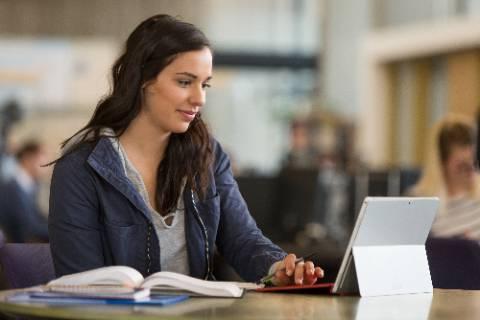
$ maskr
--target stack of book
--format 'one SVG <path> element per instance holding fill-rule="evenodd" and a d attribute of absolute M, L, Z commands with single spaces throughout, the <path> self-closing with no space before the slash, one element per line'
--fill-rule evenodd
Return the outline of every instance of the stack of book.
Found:
<path fill-rule="evenodd" d="M 52 281 L 45 285 L 15 293 L 8 298 L 10 302 L 36 302 L 52 304 L 112 304 L 135 305 L 166 305 L 183 301 L 192 296 L 241 298 L 245 290 L 259 289 L 260 285 L 250 283 L 226 282 L 202 280 L 181 274 L 165 271 L 156 273 L 145 278 L 135 269 L 124 266 L 109 266 L 61 277 Z"/>

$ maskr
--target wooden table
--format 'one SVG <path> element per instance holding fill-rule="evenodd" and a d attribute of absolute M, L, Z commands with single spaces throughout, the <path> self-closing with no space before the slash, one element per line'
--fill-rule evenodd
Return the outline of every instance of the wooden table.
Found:
<path fill-rule="evenodd" d="M 335 296 L 298 294 L 262 293 L 249 292 L 241 299 L 192 298 L 182 303 L 170 306 L 162 307 L 95 306 L 49 306 L 42 304 L 19 304 L 7 302 L 5 298 L 14 291 L 0 291 L 0 312 L 10 315 L 29 317 L 34 317 L 56 319 L 192 319 L 353 319 L 451 319 L 480 319 L 480 291 L 443 290 L 435 289 L 433 295 L 427 294 L 406 295 L 364 298 L 348 296 L 343 297 Z"/>

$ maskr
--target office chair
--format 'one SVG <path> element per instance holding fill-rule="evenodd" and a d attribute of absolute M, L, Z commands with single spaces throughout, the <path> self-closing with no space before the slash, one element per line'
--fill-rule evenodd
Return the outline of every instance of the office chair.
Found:
<path fill-rule="evenodd" d="M 0 248 L 3 247 L 6 242 L 6 237 L 4 232 L 2 232 L 4 231 L 0 229 Z"/>
<path fill-rule="evenodd" d="M 315 168 L 285 168 L 278 173 L 278 182 L 276 202 L 274 205 L 274 216 L 271 221 L 279 235 L 278 239 L 272 239 L 277 242 L 289 242 L 293 241 L 298 233 L 304 230 L 305 225 L 312 222 L 321 223 L 325 222 L 323 214 L 325 210 L 321 207 L 325 202 L 323 198 L 325 197 L 319 181 L 319 169 Z"/>
<path fill-rule="evenodd" d="M 49 245 L 48 243 L 6 243 L 0 249 L 0 263 L 4 276 L 7 289 L 12 289 L 23 288 L 43 284 L 55 278 L 54 268 Z"/>
<path fill-rule="evenodd" d="M 429 263 L 433 286 L 434 288 L 453 289 L 460 289 L 473 290 L 480 289 L 480 245 L 475 241 L 457 238 L 429 238 L 426 243 L 426 250 Z"/>

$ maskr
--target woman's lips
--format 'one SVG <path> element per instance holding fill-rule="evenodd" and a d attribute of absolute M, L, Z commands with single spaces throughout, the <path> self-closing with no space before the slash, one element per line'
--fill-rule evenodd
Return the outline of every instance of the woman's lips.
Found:
<path fill-rule="evenodd" d="M 193 121 L 197 113 L 198 112 L 182 110 L 178 110 L 179 112 L 186 121 Z"/>

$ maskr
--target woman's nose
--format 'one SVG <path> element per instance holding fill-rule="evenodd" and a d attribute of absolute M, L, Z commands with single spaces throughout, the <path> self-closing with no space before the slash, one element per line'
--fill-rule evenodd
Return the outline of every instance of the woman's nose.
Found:
<path fill-rule="evenodd" d="M 206 100 L 206 93 L 202 86 L 201 85 L 198 89 L 197 87 L 192 88 L 192 90 L 190 96 L 190 103 L 195 106 L 197 107 L 201 107 L 205 104 Z"/>

